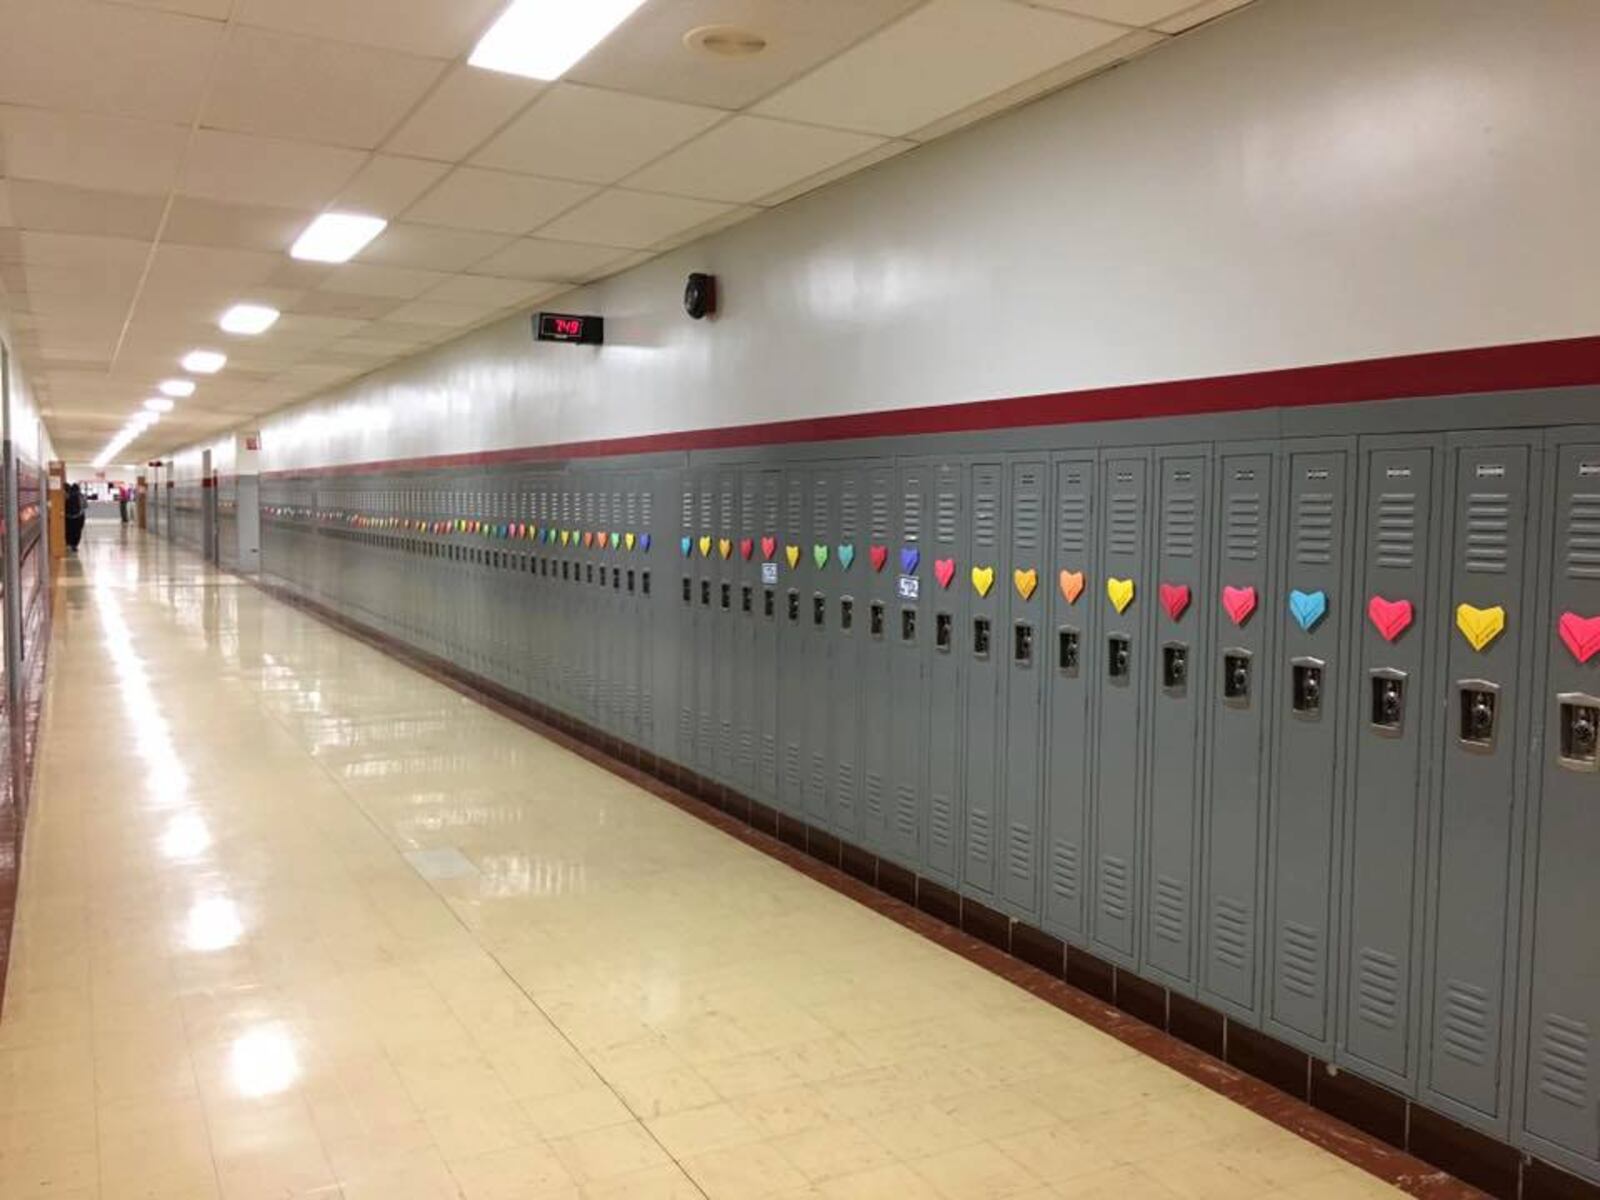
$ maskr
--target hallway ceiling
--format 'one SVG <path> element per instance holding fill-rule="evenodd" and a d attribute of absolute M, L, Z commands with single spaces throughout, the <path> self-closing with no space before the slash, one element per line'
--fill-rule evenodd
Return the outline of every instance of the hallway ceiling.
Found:
<path fill-rule="evenodd" d="M 1248 0 L 651 0 L 559 82 L 545 84 L 468 67 L 465 58 L 505 0 L 0 0 L 0 301 L 60 456 L 91 458 L 196 347 L 226 351 L 230 361 L 126 453 L 141 459 L 231 427 L 740 221 L 796 195 L 1140 53 Z M 333 266 L 291 260 L 287 248 L 320 211 L 362 211 L 389 219 L 389 228 L 351 263 Z M 718 58 L 684 45 L 688 30 L 722 23 L 760 34 L 768 48 L 751 58 Z M 284 317 L 264 337 L 236 338 L 218 331 L 220 312 L 241 300 L 272 304 Z"/>

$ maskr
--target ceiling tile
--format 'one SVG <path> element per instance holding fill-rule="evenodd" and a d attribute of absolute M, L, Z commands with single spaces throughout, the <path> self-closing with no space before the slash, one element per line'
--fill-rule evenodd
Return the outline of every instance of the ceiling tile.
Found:
<path fill-rule="evenodd" d="M 165 202 L 159 197 L 76 188 L 62 185 L 13 179 L 9 184 L 11 223 L 20 228 L 132 238 L 153 239 L 159 228 Z"/>
<path fill-rule="evenodd" d="M 613 247 L 525 238 L 513 242 L 476 264 L 476 269 L 487 274 L 525 279 L 568 281 L 584 277 L 589 273 L 621 258 L 626 252 Z"/>
<path fill-rule="evenodd" d="M 447 276 L 439 272 L 365 263 L 352 262 L 337 267 L 320 286 L 322 291 L 348 294 L 413 299 L 441 283 Z"/>
<path fill-rule="evenodd" d="M 1182 10 L 1157 24 L 1156 28 L 1165 33 L 1175 34 L 1199 25 L 1242 7 L 1252 0 L 1204 0 L 1199 4 Z"/>
<path fill-rule="evenodd" d="M 271 336 L 275 340 L 287 345 L 317 347 L 325 345 L 341 337 L 348 336 L 365 327 L 370 322 L 362 319 L 285 314 L 273 328 Z"/>
<path fill-rule="evenodd" d="M 670 3 L 648 3 L 568 73 L 567 79 L 635 93 L 728 109 L 743 108 L 852 45 L 891 20 L 917 6 L 918 0 L 691 0 L 674 0 Z M 718 58 L 684 46 L 684 35 L 695 28 L 726 23 L 760 34 L 769 43 L 759 54 L 746 58 Z"/>
<path fill-rule="evenodd" d="M 375 296 L 346 293 L 314 291 L 306 294 L 294 303 L 290 311 L 302 315 L 338 317 L 371 320 L 384 317 L 402 304 L 404 300 L 390 296 Z"/>
<path fill-rule="evenodd" d="M 235 30 L 224 50 L 205 114 L 206 127 L 363 148 L 375 148 L 417 103 L 444 68 L 437 62 L 391 51 L 249 29 Z"/>
<path fill-rule="evenodd" d="M 220 21 L 228 19 L 234 4 L 234 0 L 122 0 L 123 3 L 142 8 L 207 18 Z"/>
<path fill-rule="evenodd" d="M 208 71 L 224 28 L 219 23 L 181 15 L 78 0 L 7 0 L 0 4 L 0 101 L 186 124 L 193 121 L 204 92 Z"/>
<path fill-rule="evenodd" d="M 601 183 L 612 183 L 706 129 L 727 115 L 721 110 L 686 105 L 573 84 L 559 84 L 551 88 L 472 159 L 476 164 L 551 177 Z"/>
<path fill-rule="evenodd" d="M 9 195 L 10 184 L 6 179 L 0 179 L 0 227 L 10 227 L 14 228 L 16 223 L 13 216 Z"/>
<path fill-rule="evenodd" d="M 23 231 L 18 234 L 20 261 L 26 265 L 68 268 L 112 266 L 142 266 L 148 255 L 149 246 L 147 241 L 107 237 Z"/>
<path fill-rule="evenodd" d="M 5 147 L 5 170 L 9 176 L 82 187 L 163 196 L 170 190 L 180 168 L 189 133 L 184 127 L 82 114 L 50 112 L 12 107 L 0 108 L 0 141 Z"/>
<path fill-rule="evenodd" d="M 365 156 L 354 150 L 277 140 L 214 130 L 198 130 L 180 191 L 186 195 L 209 199 L 271 206 L 320 210 L 332 199 L 361 166 Z"/>
<path fill-rule="evenodd" d="M 629 187 L 739 203 L 751 201 L 875 149 L 883 138 L 749 116 L 738 116 L 628 178 Z"/>
<path fill-rule="evenodd" d="M 1191 5 L 1194 0 L 1030 0 L 1032 4 L 1082 16 L 1132 26 L 1151 26 Z"/>
<path fill-rule="evenodd" d="M 390 314 L 389 319 L 397 322 L 453 328 L 460 328 L 482 320 L 496 310 L 478 305 L 447 304 L 426 299 L 413 301 Z"/>
<path fill-rule="evenodd" d="M 534 297 L 547 295 L 565 285 L 558 282 L 499 278 L 467 274 L 452 276 L 427 293 L 426 299 L 435 302 L 504 307 L 530 302 Z"/>
<path fill-rule="evenodd" d="M 594 193 L 593 186 L 473 168 L 462 167 L 450 175 L 405 214 L 408 221 L 457 228 L 514 234 L 525 233 Z"/>
<path fill-rule="evenodd" d="M 389 218 L 404 210 L 449 170 L 447 165 L 426 160 L 385 155 L 375 155 L 352 182 L 340 193 L 335 202 L 340 208 Z"/>
<path fill-rule="evenodd" d="M 391 225 L 360 255 L 359 261 L 446 271 L 463 270 L 512 242 L 509 235 L 459 230 L 441 227 L 396 223 Z"/>
<path fill-rule="evenodd" d="M 756 106 L 758 114 L 894 136 L 908 133 L 1119 37 L 1123 28 L 1052 11 L 992 0 L 933 0 L 926 5 Z"/>
<path fill-rule="evenodd" d="M 163 240 L 176 243 L 285 253 L 314 216 L 315 211 L 230 203 L 180 196 L 174 198 Z"/>
<path fill-rule="evenodd" d="M 552 239 L 591 243 L 633 249 L 647 248 L 685 229 L 702 224 L 731 210 L 733 206 L 708 201 L 615 189 L 610 189 L 539 230 L 541 236 Z"/>
<path fill-rule="evenodd" d="M 458 64 L 445 76 L 432 93 L 385 145 L 390 152 L 457 163 L 471 152 L 542 91 L 544 83 Z"/>
<path fill-rule="evenodd" d="M 238 0 L 234 14 L 236 22 L 319 37 L 386 48 L 451 60 L 465 53 L 488 27 L 506 0 L 288 0 Z"/>

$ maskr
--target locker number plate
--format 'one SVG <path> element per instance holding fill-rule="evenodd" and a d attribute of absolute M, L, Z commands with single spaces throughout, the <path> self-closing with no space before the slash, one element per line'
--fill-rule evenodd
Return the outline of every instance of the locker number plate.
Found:
<path fill-rule="evenodd" d="M 761 566 L 761 582 L 765 585 L 775 585 L 778 581 L 778 566 L 776 562 L 763 562 Z"/>
<path fill-rule="evenodd" d="M 910 600 L 919 599 L 920 581 L 916 576 L 901 575 L 898 580 L 898 594 L 901 599 Z"/>

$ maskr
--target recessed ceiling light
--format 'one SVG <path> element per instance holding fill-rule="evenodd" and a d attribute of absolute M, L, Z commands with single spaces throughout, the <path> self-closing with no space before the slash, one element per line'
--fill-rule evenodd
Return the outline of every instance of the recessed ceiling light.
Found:
<path fill-rule="evenodd" d="M 169 379 L 159 384 L 159 390 L 168 397 L 185 398 L 191 396 L 197 388 L 193 381 L 182 379 Z"/>
<path fill-rule="evenodd" d="M 384 219 L 372 216 L 344 213 L 325 213 L 315 219 L 300 236 L 291 248 L 291 254 L 295 259 L 342 264 L 353 257 L 383 231 L 387 223 Z"/>
<path fill-rule="evenodd" d="M 195 374 L 210 375 L 218 372 L 226 365 L 227 355 L 219 352 L 207 350 L 193 350 L 182 359 L 181 364 L 185 370 Z"/>
<path fill-rule="evenodd" d="M 731 25 L 708 25 L 694 28 L 684 35 L 683 42 L 686 48 L 720 58 L 731 59 L 752 57 L 764 51 L 768 44 L 765 38 L 755 32 Z"/>
<path fill-rule="evenodd" d="M 468 62 L 475 67 L 542 80 L 557 80 L 642 5 L 643 0 L 515 0 L 477 44 Z"/>
<path fill-rule="evenodd" d="M 222 330 L 232 334 L 251 336 L 263 333 L 274 325 L 280 316 L 279 311 L 268 306 L 253 304 L 238 304 L 229 309 L 221 318 L 219 323 Z"/>
<path fill-rule="evenodd" d="M 151 398 L 144 401 L 144 408 L 150 412 L 159 413 L 166 413 L 172 411 L 174 407 L 173 400 L 165 398 Z"/>

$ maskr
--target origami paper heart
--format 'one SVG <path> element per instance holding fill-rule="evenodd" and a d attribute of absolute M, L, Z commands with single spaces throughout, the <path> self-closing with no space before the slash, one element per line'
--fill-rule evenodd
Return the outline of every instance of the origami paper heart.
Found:
<path fill-rule="evenodd" d="M 1026 570 L 1014 569 L 1013 574 L 1013 584 L 1020 597 L 1025 601 L 1030 600 L 1037 587 L 1038 577 L 1036 569 L 1031 568 Z"/>
<path fill-rule="evenodd" d="M 1563 613 L 1559 620 L 1558 628 L 1561 639 L 1579 663 L 1586 663 L 1600 648 L 1600 617 L 1582 617 L 1569 611 Z"/>
<path fill-rule="evenodd" d="M 1308 593 L 1298 590 L 1292 590 L 1289 595 L 1289 608 L 1292 616 L 1303 631 L 1309 631 L 1323 618 L 1327 610 L 1327 599 L 1325 593 L 1320 590 Z"/>
<path fill-rule="evenodd" d="M 1236 626 L 1242 626 L 1257 608 L 1257 590 L 1252 586 L 1241 588 L 1225 586 L 1222 595 L 1223 607 Z"/>
<path fill-rule="evenodd" d="M 936 559 L 934 563 L 934 574 L 941 588 L 947 589 L 956 572 L 956 563 L 954 559 L 947 558 L 945 559 Z"/>
<path fill-rule="evenodd" d="M 902 574 L 909 575 L 915 574 L 920 561 L 920 551 L 915 545 L 902 548 L 900 555 Z"/>
<path fill-rule="evenodd" d="M 1369 599 L 1368 610 L 1369 619 L 1384 639 L 1391 642 L 1396 640 L 1413 621 L 1413 607 L 1408 600 L 1391 601 L 1375 594 Z"/>
<path fill-rule="evenodd" d="M 800 556 L 800 547 L 791 545 L 785 547 L 785 554 L 787 562 L 791 570 L 796 569 Z"/>
<path fill-rule="evenodd" d="M 740 540 L 740 553 L 743 560 L 748 561 L 753 557 L 754 549 L 754 543 L 753 539 L 746 537 Z"/>
<path fill-rule="evenodd" d="M 776 549 L 776 542 L 774 538 L 770 537 L 763 537 L 760 544 L 761 546 L 763 559 L 769 561 L 775 559 Z"/>
<path fill-rule="evenodd" d="M 726 560 L 730 558 L 732 554 L 733 546 L 731 539 L 724 538 L 719 540 L 718 547 L 719 552 L 722 558 Z"/>
<path fill-rule="evenodd" d="M 886 563 L 888 555 L 888 548 L 880 545 L 869 546 L 869 560 L 875 572 L 881 572 Z"/>
<path fill-rule="evenodd" d="M 639 539 L 639 545 L 642 551 L 647 552 L 650 550 L 652 543 L 652 535 L 649 533 L 643 533 Z"/>
<path fill-rule="evenodd" d="M 1083 572 L 1077 571 L 1060 570 L 1058 577 L 1058 582 L 1061 593 L 1069 605 L 1074 604 L 1083 591 L 1085 584 L 1085 577 Z"/>
<path fill-rule="evenodd" d="M 627 550 L 631 552 L 636 547 L 636 537 L 634 533 L 630 532 L 624 535 L 624 543 Z"/>
<path fill-rule="evenodd" d="M 1189 585 L 1175 585 L 1161 582 L 1158 589 L 1160 602 L 1172 621 L 1177 621 L 1189 605 L 1191 597 Z"/>
<path fill-rule="evenodd" d="M 849 570 L 854 561 L 855 551 L 853 544 L 849 543 L 841 543 L 837 548 L 837 557 L 842 570 Z"/>
<path fill-rule="evenodd" d="M 709 558 L 711 555 L 712 539 L 708 536 L 701 536 L 698 541 L 698 546 L 700 553 L 703 558 Z"/>
<path fill-rule="evenodd" d="M 681 550 L 684 557 L 691 557 L 693 552 L 693 539 L 688 536 L 683 536 L 680 542 Z M 563 543 L 566 537 L 563 533 Z"/>
<path fill-rule="evenodd" d="M 1463 603 L 1456 609 L 1456 625 L 1474 651 L 1481 651 L 1505 629 L 1506 615 L 1503 607 L 1498 606 L 1482 609 Z"/>
<path fill-rule="evenodd" d="M 1123 613 L 1131 603 L 1134 597 L 1134 582 L 1130 579 L 1108 578 L 1106 585 L 1107 596 L 1113 606 L 1118 613 Z"/>
<path fill-rule="evenodd" d="M 812 554 L 815 564 L 819 570 L 825 568 L 829 557 L 829 549 L 827 545 L 823 544 L 814 544 Z"/>
<path fill-rule="evenodd" d="M 994 580 L 994 569 L 989 567 L 978 568 L 974 567 L 971 571 L 971 581 L 974 589 L 980 597 L 986 597 L 992 588 Z"/>
<path fill-rule="evenodd" d="M 569 546 L 570 536 L 569 531 L 564 530 L 560 532 L 560 542 L 563 547 Z"/>
<path fill-rule="evenodd" d="M 622 542 L 622 538 L 620 534 L 613 531 L 610 535 L 610 544 L 613 549 L 617 549 L 621 548 Z"/>

